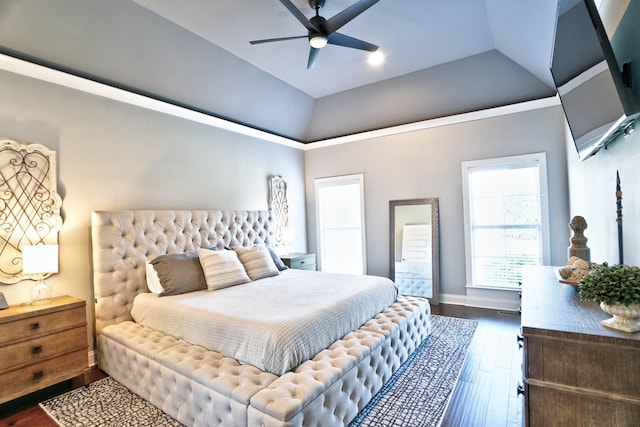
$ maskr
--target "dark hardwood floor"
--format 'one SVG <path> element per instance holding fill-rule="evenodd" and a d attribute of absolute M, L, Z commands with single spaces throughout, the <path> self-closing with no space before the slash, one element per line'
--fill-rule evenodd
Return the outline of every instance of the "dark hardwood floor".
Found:
<path fill-rule="evenodd" d="M 516 337 L 520 330 L 520 316 L 516 313 L 474 308 L 443 304 L 433 310 L 433 314 L 479 320 L 479 324 L 457 385 L 442 423 L 442 427 L 518 427 L 522 426 L 523 400 L 517 394 L 517 383 L 522 380 L 521 368 L 522 360 L 521 352 L 517 346 Z M 66 382 L 4 404 L 0 405 L 0 427 L 10 426 L 21 427 L 57 427 L 56 423 L 52 420 L 39 408 L 38 403 L 49 398 L 63 393 L 77 386 L 72 382 Z M 93 367 L 91 381 L 105 377 L 105 374 Z"/>
<path fill-rule="evenodd" d="M 517 394 L 518 383 L 522 381 L 522 353 L 517 344 L 517 336 L 520 332 L 520 316 L 517 312 L 498 311 L 451 305 L 442 305 L 432 313 L 454 317 L 474 319 L 480 321 L 469 349 L 466 361 L 443 420 L 442 427 L 519 427 L 523 425 L 523 398 Z"/>
<path fill-rule="evenodd" d="M 58 427 L 58 424 L 47 415 L 38 405 L 38 403 L 64 393 L 82 385 L 79 378 L 72 380 L 66 381 L 3 404 L 0 404 L 0 427 Z M 93 382 L 107 376 L 96 367 L 91 368 L 90 381 Z"/>

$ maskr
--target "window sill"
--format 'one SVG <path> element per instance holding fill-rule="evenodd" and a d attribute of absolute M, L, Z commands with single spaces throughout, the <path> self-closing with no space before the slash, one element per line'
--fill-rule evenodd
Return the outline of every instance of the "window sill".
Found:
<path fill-rule="evenodd" d="M 490 290 L 494 291 L 497 290 L 501 291 L 520 292 L 522 287 L 518 286 L 493 286 L 471 285 L 466 285 L 467 290 L 468 289 Z"/>

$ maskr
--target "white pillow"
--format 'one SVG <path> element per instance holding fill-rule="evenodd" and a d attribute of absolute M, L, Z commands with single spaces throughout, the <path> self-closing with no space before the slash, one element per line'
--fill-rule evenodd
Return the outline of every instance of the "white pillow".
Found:
<path fill-rule="evenodd" d="M 165 290 L 162 286 L 157 272 L 151 263 L 147 261 L 146 266 L 146 280 L 148 288 L 150 292 L 160 294 Z"/>
<path fill-rule="evenodd" d="M 279 274 L 279 271 L 274 262 L 266 246 L 261 244 L 257 244 L 251 247 L 234 247 L 233 249 L 238 255 L 238 257 L 249 277 L 253 280 L 274 276 Z"/>
<path fill-rule="evenodd" d="M 244 283 L 251 282 L 242 264 L 239 260 L 235 251 L 230 250 L 214 251 L 203 249 L 199 249 L 198 254 L 203 269 L 208 290 L 212 291 Z"/>

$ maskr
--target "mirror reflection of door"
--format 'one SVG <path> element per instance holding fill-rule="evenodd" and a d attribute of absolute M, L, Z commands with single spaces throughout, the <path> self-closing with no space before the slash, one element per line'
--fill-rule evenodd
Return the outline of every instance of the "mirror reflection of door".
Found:
<path fill-rule="evenodd" d="M 398 287 L 399 294 L 425 297 L 430 299 L 432 304 L 438 304 L 438 289 L 439 285 L 438 276 L 438 230 L 437 199 L 419 199 L 413 200 L 390 201 L 390 223 L 391 277 Z"/>

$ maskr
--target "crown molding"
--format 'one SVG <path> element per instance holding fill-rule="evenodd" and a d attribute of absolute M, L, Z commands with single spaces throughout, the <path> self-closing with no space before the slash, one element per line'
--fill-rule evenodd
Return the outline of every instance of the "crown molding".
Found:
<path fill-rule="evenodd" d="M 305 143 L 191 109 L 113 86 L 0 53 L 0 69 L 24 76 L 135 106 L 181 118 L 258 139 L 306 151 L 359 141 L 395 135 L 443 126 L 479 120 L 560 105 L 560 99 L 556 96 L 498 107 L 417 122 L 315 141 L 311 143 Z"/>
<path fill-rule="evenodd" d="M 422 121 L 365 132 L 317 141 L 312 144 L 305 144 L 304 150 L 311 150 L 336 145 L 389 136 L 428 129 L 497 117 L 516 113 L 561 105 L 559 98 L 555 96 L 498 107 L 491 108 L 433 119 L 429 119 Z"/>
<path fill-rule="evenodd" d="M 124 103 L 211 126 L 262 140 L 297 148 L 301 148 L 304 144 L 298 141 L 277 135 L 228 120 L 156 99 L 62 71 L 0 53 L 0 69 L 39 80 Z"/>

